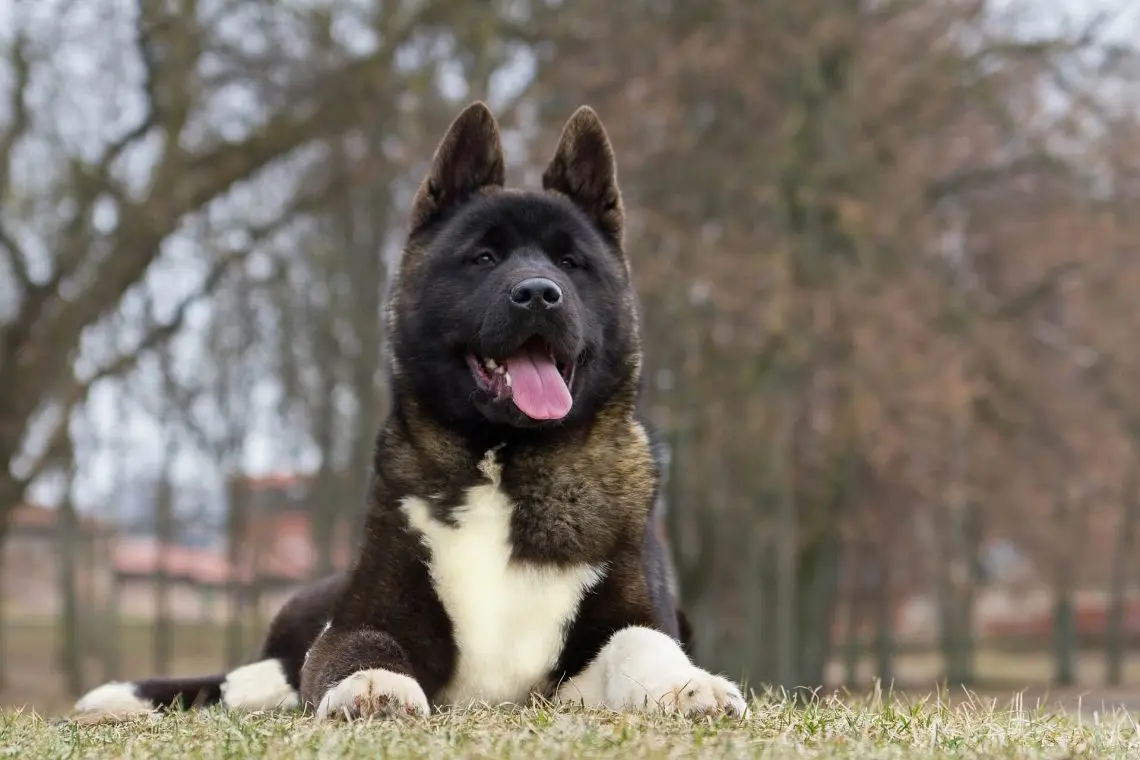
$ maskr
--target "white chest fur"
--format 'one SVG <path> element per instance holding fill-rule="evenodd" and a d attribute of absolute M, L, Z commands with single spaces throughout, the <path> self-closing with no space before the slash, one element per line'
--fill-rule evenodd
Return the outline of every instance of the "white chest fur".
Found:
<path fill-rule="evenodd" d="M 448 704 L 524 702 L 535 688 L 540 688 L 561 653 L 566 630 L 584 594 L 603 577 L 605 568 L 589 565 L 560 568 L 534 566 L 511 561 L 510 524 L 513 505 L 498 485 L 498 468 L 490 451 L 481 468 L 492 477 L 492 482 L 468 490 L 466 503 L 455 511 L 455 526 L 434 519 L 425 500 L 408 498 L 401 507 L 430 553 L 429 570 L 435 589 L 452 622 L 458 653 L 457 667 L 440 700 Z"/>

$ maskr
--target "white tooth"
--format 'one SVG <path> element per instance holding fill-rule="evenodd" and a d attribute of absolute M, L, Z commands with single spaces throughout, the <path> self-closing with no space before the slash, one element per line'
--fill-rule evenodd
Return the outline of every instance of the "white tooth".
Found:
<path fill-rule="evenodd" d="M 508 388 L 512 386 L 511 377 L 509 373 L 504 372 L 503 374 L 504 374 L 505 383 Z"/>
<path fill-rule="evenodd" d="M 506 373 L 506 367 L 501 365 L 497 367 L 496 366 L 495 372 L 499 374 L 503 374 Z"/>
<path fill-rule="evenodd" d="M 489 369 L 493 371 L 497 369 L 498 367 L 497 363 L 491 358 L 484 359 L 484 365 Z"/>

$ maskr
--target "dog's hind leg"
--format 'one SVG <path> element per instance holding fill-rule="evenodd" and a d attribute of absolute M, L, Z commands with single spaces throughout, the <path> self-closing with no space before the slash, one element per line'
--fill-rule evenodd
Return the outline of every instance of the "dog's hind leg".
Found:
<path fill-rule="evenodd" d="M 128 682 L 109 682 L 89 691 L 76 702 L 74 711 L 82 713 L 127 715 L 161 710 L 202 708 L 220 704 L 233 710 L 248 711 L 296 708 L 299 704 L 297 693 L 287 677 L 281 660 L 270 658 L 236 668 L 226 673 L 197 677 L 175 678 L 151 678 Z"/>
<path fill-rule="evenodd" d="M 126 682 L 108 682 L 89 691 L 76 702 L 74 709 L 77 713 L 108 715 L 128 715 L 151 712 L 160 709 L 185 708 L 215 704 L 220 701 L 221 686 L 225 679 L 224 673 L 209 676 L 186 678 L 155 678 Z"/>
<path fill-rule="evenodd" d="M 280 610 L 271 623 L 257 660 L 224 673 L 204 676 L 177 678 L 158 677 L 125 682 L 106 683 L 88 692 L 77 701 L 74 711 L 90 714 L 135 714 L 158 710 L 193 709 L 220 704 L 233 710 L 248 711 L 297 708 L 299 704 L 300 671 L 308 648 L 326 623 L 331 606 L 343 588 L 345 576 L 337 573 L 301 589 Z"/>

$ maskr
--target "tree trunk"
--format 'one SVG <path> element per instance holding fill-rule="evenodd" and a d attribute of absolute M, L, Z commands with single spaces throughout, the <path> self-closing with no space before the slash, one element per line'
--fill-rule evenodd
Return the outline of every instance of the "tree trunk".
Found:
<path fill-rule="evenodd" d="M 63 498 L 58 508 L 57 523 L 58 582 L 61 603 L 59 623 L 60 631 L 59 640 L 58 664 L 68 695 L 77 698 L 83 691 L 83 639 L 80 629 L 81 622 L 78 583 L 78 572 L 81 552 L 79 522 L 72 495 L 75 471 L 74 448 L 69 434 L 60 444 L 60 450 L 52 454 L 56 466 L 64 479 L 64 489 Z"/>
<path fill-rule="evenodd" d="M 249 492 L 243 480 L 235 473 L 228 481 L 227 540 L 227 550 L 230 575 L 228 582 L 228 622 L 226 634 L 226 666 L 232 668 L 242 664 L 246 657 L 245 644 L 243 632 L 246 602 L 245 584 L 251 576 L 247 575 L 248 555 L 251 551 L 247 539 L 249 515 Z"/>
<path fill-rule="evenodd" d="M 776 664 L 775 679 L 780 686 L 789 691 L 804 684 L 799 681 L 802 637 L 806 632 L 799 624 L 799 587 L 803 581 L 796 508 L 795 478 L 793 470 L 795 466 L 794 447 L 795 405 L 789 402 L 779 405 L 780 428 L 770 455 L 771 466 L 769 470 L 774 488 L 776 520 L 774 555 L 776 562 L 776 595 L 774 619 Z"/>
<path fill-rule="evenodd" d="M 972 568 L 967 556 L 959 556 L 953 560 L 942 584 L 941 601 L 942 633 L 942 643 L 946 668 L 945 678 L 951 686 L 971 686 L 975 679 L 975 645 L 973 627 L 974 592 Z M 965 526 L 960 526 L 956 530 L 965 530 Z M 966 541 L 965 546 L 971 545 Z"/>
<path fill-rule="evenodd" d="M 246 589 L 246 616 L 243 629 L 256 639 L 263 635 L 263 618 L 262 609 L 264 580 L 261 574 L 255 571 Z M 249 656 L 248 648 L 242 655 L 243 659 Z"/>
<path fill-rule="evenodd" d="M 169 671 L 173 654 L 172 637 L 172 624 L 169 606 L 171 581 L 167 559 L 167 549 L 173 545 L 175 539 L 173 507 L 173 489 L 170 480 L 170 457 L 166 457 L 158 483 L 158 490 L 155 508 L 155 529 L 158 551 L 154 578 L 153 599 L 154 613 L 152 637 L 152 672 L 156 675 L 166 675 Z"/>
<path fill-rule="evenodd" d="M 77 584 L 77 571 L 79 548 L 78 519 L 71 496 L 68 492 L 59 506 L 59 530 L 58 534 L 59 578 L 61 606 L 60 614 L 59 665 L 68 695 L 76 698 L 83 693 L 83 647 L 80 629 L 80 609 Z"/>
<path fill-rule="evenodd" d="M 1053 611 L 1054 682 L 1059 686 L 1070 686 L 1075 684 L 1076 678 L 1075 656 L 1077 644 L 1077 633 L 1075 607 L 1070 587 L 1058 588 Z"/>
<path fill-rule="evenodd" d="M 693 626 L 694 643 L 699 657 L 703 659 L 715 659 L 720 649 L 710 638 L 705 611 L 709 602 L 709 592 L 714 572 L 712 554 L 718 539 L 715 522 L 709 511 L 693 508 L 698 502 L 693 501 L 691 492 L 686 489 L 687 482 L 680 471 L 681 465 L 697 455 L 696 447 L 691 445 L 692 430 L 684 429 L 674 433 L 671 439 L 670 473 L 666 480 L 669 505 L 666 515 L 668 532 L 677 571 L 678 594 Z M 754 539 L 742 555 L 749 562 L 755 562 L 756 543 Z M 755 526 L 749 526 L 749 530 L 745 534 L 755 539 Z M 749 602 L 744 601 L 744 610 L 750 610 Z"/>
<path fill-rule="evenodd" d="M 4 452 L 0 450 L 0 494 L 0 546 L 3 546 L 7 539 L 9 527 L 9 517 L 24 499 L 24 484 L 9 472 L 7 463 L 15 456 L 14 452 L 10 457 L 6 457 Z M 0 418 L 0 431 L 6 423 Z M 4 573 L 4 568 L 0 565 L 0 574 Z M 4 579 L 0 577 L 0 583 Z"/>
<path fill-rule="evenodd" d="M 246 657 L 244 630 L 245 624 L 246 596 L 246 582 L 233 577 L 228 585 L 229 608 L 228 610 L 225 651 L 225 664 L 227 668 L 233 668 L 242 664 Z"/>
<path fill-rule="evenodd" d="M 859 666 L 861 658 L 862 640 L 860 629 L 860 600 L 857 585 L 853 584 L 847 596 L 845 630 L 845 638 L 843 650 L 843 674 L 844 686 L 850 689 L 855 687 L 859 681 Z"/>
<path fill-rule="evenodd" d="M 742 589 L 752 587 L 744 595 L 746 599 L 751 599 L 756 608 L 749 611 L 749 617 L 755 626 L 743 631 L 751 653 L 747 660 L 748 674 L 753 681 L 774 687 L 789 688 L 781 678 L 780 659 L 785 656 L 785 651 L 780 649 L 776 638 L 781 623 L 778 619 L 780 604 L 778 589 L 779 583 L 778 551 L 771 536 L 766 536 L 766 540 L 757 543 L 754 549 L 756 575 L 754 585 L 744 581 L 740 583 Z M 765 646 L 765 641 L 773 643 Z"/>
<path fill-rule="evenodd" d="M 357 208 L 355 215 L 357 222 L 368 228 L 356 245 L 361 249 L 351 259 L 354 288 L 353 326 L 361 346 L 351 373 L 354 393 L 358 401 L 358 416 L 348 469 L 342 478 L 338 516 L 340 524 L 354 527 L 352 535 L 359 536 L 367 510 L 373 463 L 374 439 L 387 405 L 383 387 L 378 387 L 386 335 L 378 307 L 386 293 L 387 274 L 383 258 L 372 253 L 384 247 L 391 232 L 391 226 L 387 211 L 392 208 L 390 183 L 383 183 L 365 194 L 367 203 L 365 209 Z"/>
<path fill-rule="evenodd" d="M 114 681 L 119 680 L 121 673 L 121 652 L 119 644 L 119 640 L 121 629 L 119 616 L 120 604 L 120 579 L 112 567 L 109 580 L 102 616 L 103 651 L 103 681 Z"/>
<path fill-rule="evenodd" d="M 968 490 L 969 476 L 968 458 L 971 421 L 967 412 L 957 420 L 953 434 L 951 457 L 951 472 L 952 484 L 945 508 L 947 524 L 943 560 L 945 569 L 940 580 L 940 607 L 942 648 L 945 664 L 945 678 L 950 686 L 968 686 L 973 684 L 975 678 L 973 620 L 975 565 L 978 540 L 975 509 Z"/>
<path fill-rule="evenodd" d="M 1057 685 L 1066 686 L 1073 685 L 1076 679 L 1075 660 L 1077 641 L 1076 615 L 1073 589 L 1071 553 L 1068 544 L 1072 537 L 1073 507 L 1074 494 L 1070 493 L 1067 483 L 1060 483 L 1055 497 L 1054 526 L 1056 533 L 1056 550 L 1054 588 L 1053 629 L 1054 681 Z"/>
<path fill-rule="evenodd" d="M 807 547 L 799 556 L 797 596 L 801 603 L 793 613 L 799 625 L 797 668 L 794 684 L 801 699 L 812 698 L 817 689 L 825 685 L 826 666 L 831 654 L 831 630 L 838 580 L 840 546 L 837 533 L 829 529 L 826 533 Z"/>
<path fill-rule="evenodd" d="M 1120 686 L 1123 682 L 1123 669 L 1126 646 L 1125 613 L 1127 600 L 1129 569 L 1131 562 L 1137 522 L 1140 517 L 1140 466 L 1136 462 L 1130 462 L 1121 502 L 1121 519 L 1118 531 L 1116 549 L 1113 557 L 1109 593 L 1109 604 L 1105 645 L 1105 682 L 1111 686 Z"/>
<path fill-rule="evenodd" d="M 167 675 L 170 669 L 173 656 L 173 628 L 170 609 L 170 589 L 172 581 L 168 560 L 168 551 L 177 541 L 174 507 L 173 463 L 176 457 L 176 444 L 171 433 L 167 435 L 163 448 L 158 479 L 155 506 L 155 539 L 158 550 L 156 558 L 153 605 L 154 611 L 152 638 L 152 672 L 156 675 Z M 172 349 L 166 348 L 159 353 L 164 408 L 171 417 L 177 415 L 178 397 L 178 387 L 174 374 Z"/>
<path fill-rule="evenodd" d="M 666 515 L 667 531 L 677 565 L 679 597 L 689 603 L 700 598 L 707 584 L 710 569 L 708 563 L 702 562 L 700 556 L 693 560 L 693 553 L 703 554 L 703 548 L 708 537 L 704 531 L 698 530 L 699 535 L 687 534 L 685 528 L 687 518 L 695 518 L 690 521 L 703 528 L 706 521 L 686 508 L 683 480 L 677 470 L 677 463 L 690 454 L 686 432 L 677 431 L 670 439 L 672 454 L 669 465 L 670 471 L 666 479 L 668 508 Z M 702 551 L 694 552 L 693 547 Z"/>
<path fill-rule="evenodd" d="M 742 577 L 756 579 L 753 583 L 739 584 L 740 625 L 733 642 L 720 642 L 709 650 L 719 652 L 716 666 L 729 672 L 736 670 L 747 675 L 750 682 L 768 684 L 779 680 L 772 671 L 782 652 L 777 641 L 765 646 L 775 605 L 771 591 L 775 586 L 771 581 L 774 545 L 755 522 L 746 530 L 749 538 L 740 540 L 744 562 L 740 570 Z M 741 653 L 735 662 L 729 661 L 724 650 L 730 647 Z"/>
<path fill-rule="evenodd" d="M 0 540 L 0 693 L 7 688 L 8 680 L 7 664 L 8 660 L 7 625 L 7 611 L 6 584 L 4 579 L 5 557 L 5 544 Z"/>
<path fill-rule="evenodd" d="M 883 547 L 880 551 L 880 590 L 876 593 L 875 616 L 875 647 L 876 678 L 883 687 L 889 687 L 894 681 L 893 660 L 895 652 L 893 608 L 893 571 L 889 547 Z"/>
<path fill-rule="evenodd" d="M 334 537 L 338 515 L 341 509 L 339 487 L 340 476 L 333 459 L 335 442 L 333 432 L 338 428 L 336 407 L 330 398 L 322 400 L 312 412 L 315 417 L 314 440 L 320 451 L 321 463 L 307 495 L 316 557 L 314 573 L 318 579 L 331 573 L 333 565 Z M 331 387 L 335 370 L 333 362 L 330 358 L 322 362 L 325 382 Z"/>

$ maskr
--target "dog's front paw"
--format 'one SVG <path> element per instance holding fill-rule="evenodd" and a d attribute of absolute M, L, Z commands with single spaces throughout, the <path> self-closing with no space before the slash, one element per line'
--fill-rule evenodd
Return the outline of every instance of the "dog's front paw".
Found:
<path fill-rule="evenodd" d="M 317 713 L 320 718 L 343 718 L 349 720 L 373 717 L 426 716 L 431 711 L 426 695 L 416 680 L 408 676 L 381 669 L 360 670 L 349 676 L 327 691 L 318 706 Z"/>
<path fill-rule="evenodd" d="M 740 690 L 736 685 L 724 677 L 710 673 L 694 666 L 690 671 L 681 673 L 671 679 L 670 689 L 663 694 L 658 695 L 657 702 L 660 707 L 666 710 L 680 713 L 690 717 L 722 714 L 735 717 L 748 717 L 750 712 L 747 702 Z"/>

